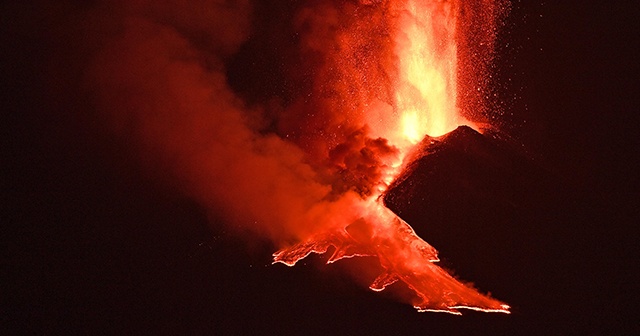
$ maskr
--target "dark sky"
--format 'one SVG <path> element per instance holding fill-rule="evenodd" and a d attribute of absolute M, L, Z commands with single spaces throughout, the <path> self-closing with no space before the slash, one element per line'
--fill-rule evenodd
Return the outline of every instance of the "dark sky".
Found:
<path fill-rule="evenodd" d="M 539 167 L 550 172 L 558 186 L 534 198 L 538 203 L 515 214 L 526 214 L 523 223 L 498 220 L 511 227 L 492 241 L 507 245 L 487 245 L 487 257 L 498 251 L 523 257 L 516 276 L 507 267 L 493 267 L 494 280 L 481 288 L 514 305 L 512 315 L 468 313 L 461 317 L 416 312 L 409 306 L 363 288 L 342 271 L 342 265 L 322 266 L 320 257 L 291 269 L 270 263 L 271 243 L 259 240 L 246 241 L 228 233 L 221 219 L 202 208 L 195 200 L 141 168 L 124 141 L 111 139 L 89 94 L 83 88 L 83 70 L 93 48 L 75 24 L 79 14 L 94 5 L 65 1 L 54 4 L 27 2 L 1 5 L 0 71 L 2 80 L 2 277 L 0 327 L 8 334 L 382 334 L 566 334 L 639 333 L 634 314 L 638 279 L 636 242 L 640 192 L 638 173 L 638 70 L 638 9 L 633 5 L 574 2 L 515 2 L 499 39 L 496 82 L 511 80 L 509 85 L 496 83 L 506 106 L 497 123 L 515 138 Z M 288 21 L 287 7 L 300 6 L 296 0 L 271 6 L 261 5 L 257 21 L 274 16 Z M 271 74 L 270 66 L 279 62 L 267 58 L 252 72 Z M 262 92 L 239 79 L 235 86 Z M 472 272 L 452 265 L 461 275 Z M 240 66 L 242 59 L 233 59 L 228 62 Z M 280 26 L 269 26 L 276 34 Z M 526 236 L 533 230 L 540 236 Z"/>

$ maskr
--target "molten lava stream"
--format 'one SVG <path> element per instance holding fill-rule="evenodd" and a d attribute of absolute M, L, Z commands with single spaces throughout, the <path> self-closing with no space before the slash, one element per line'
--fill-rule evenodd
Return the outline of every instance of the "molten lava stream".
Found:
<path fill-rule="evenodd" d="M 415 292 L 414 307 L 420 311 L 433 311 L 459 314 L 458 307 L 488 312 L 498 312 L 509 313 L 509 306 L 497 300 L 482 294 L 458 281 L 433 262 L 438 262 L 437 252 L 433 247 L 417 236 L 410 226 L 382 204 L 381 199 L 372 197 L 353 205 L 362 211 L 363 216 L 341 228 L 314 236 L 291 247 L 283 249 L 274 254 L 274 263 L 278 262 L 291 266 L 313 252 L 321 254 L 326 253 L 331 245 L 336 249 L 327 262 L 331 263 L 343 258 L 358 256 L 376 256 L 385 271 L 375 279 L 369 288 L 375 291 L 383 291 L 385 287 L 398 281 L 402 281 Z"/>

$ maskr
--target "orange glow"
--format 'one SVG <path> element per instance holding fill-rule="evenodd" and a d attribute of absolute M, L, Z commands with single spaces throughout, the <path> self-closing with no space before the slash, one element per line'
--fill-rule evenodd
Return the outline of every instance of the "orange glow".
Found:
<path fill-rule="evenodd" d="M 403 133 L 414 144 L 426 135 L 439 136 L 454 130 L 458 125 L 458 112 L 456 108 L 456 68 L 455 17 L 451 2 L 438 2 L 410 0 L 400 2 L 401 9 L 399 13 L 395 51 L 399 60 L 399 78 L 395 93 L 397 108 L 401 116 Z"/>
<path fill-rule="evenodd" d="M 399 0 L 391 2 L 389 10 L 393 19 L 392 27 L 393 45 L 392 49 L 395 62 L 396 76 L 392 83 L 393 99 L 393 107 L 374 106 L 367 114 L 366 122 L 373 127 L 374 135 L 389 139 L 392 143 L 406 152 L 427 135 L 434 137 L 443 135 L 453 130 L 462 123 L 471 124 L 460 116 L 457 106 L 457 82 L 456 10 L 456 2 L 446 1 Z M 379 116 L 385 113 L 390 114 L 385 119 Z"/>

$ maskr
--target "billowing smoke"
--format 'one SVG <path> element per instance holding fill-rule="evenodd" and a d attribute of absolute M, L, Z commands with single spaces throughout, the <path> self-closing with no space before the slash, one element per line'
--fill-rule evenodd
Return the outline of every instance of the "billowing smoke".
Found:
<path fill-rule="evenodd" d="M 297 234 L 300 220 L 310 207 L 319 203 L 329 191 L 329 187 L 316 182 L 316 173 L 304 160 L 304 153 L 295 145 L 261 129 L 261 111 L 259 107 L 249 108 L 227 85 L 225 63 L 249 35 L 251 28 L 251 7 L 249 1 L 204 1 L 194 2 L 172 1 L 136 1 L 107 6 L 97 14 L 99 20 L 109 20 L 114 34 L 107 39 L 89 70 L 89 76 L 100 108 L 108 117 L 118 136 L 127 138 L 149 169 L 166 168 L 166 176 L 178 180 L 185 189 L 213 211 L 220 212 L 235 226 L 247 227 L 277 239 Z"/>
<path fill-rule="evenodd" d="M 103 23 L 110 34 L 104 40 L 88 71 L 89 85 L 93 91 L 99 107 L 118 136 L 130 143 L 147 169 L 165 169 L 160 173 L 175 181 L 212 211 L 223 214 L 233 227 L 246 228 L 274 239 L 276 243 L 304 235 L 326 219 L 309 219 L 324 206 L 336 207 L 339 198 L 348 192 L 369 196 L 382 177 L 381 167 L 398 157 L 397 150 L 384 139 L 370 137 L 362 119 L 362 105 L 375 95 L 388 100 L 386 73 L 375 59 L 388 43 L 378 43 L 378 38 L 389 39 L 388 33 L 380 35 L 374 30 L 385 31 L 384 21 L 378 13 L 376 25 L 366 18 L 381 11 L 372 4 L 344 3 L 321 1 L 311 2 L 295 14 L 291 29 L 300 30 L 299 64 L 286 74 L 294 80 L 310 81 L 289 104 L 276 106 L 278 113 L 274 115 L 273 104 L 262 102 L 247 104 L 228 84 L 227 65 L 252 32 L 252 4 L 248 1 L 201 1 L 196 2 L 168 1 L 143 1 L 111 2 L 98 5 L 88 18 L 94 22 Z M 349 48 L 350 58 L 344 60 L 328 56 L 337 48 Z M 356 77 L 363 73 L 374 73 L 374 78 Z M 356 29 L 343 29 L 357 24 Z M 371 67 L 363 72 L 360 66 Z"/>

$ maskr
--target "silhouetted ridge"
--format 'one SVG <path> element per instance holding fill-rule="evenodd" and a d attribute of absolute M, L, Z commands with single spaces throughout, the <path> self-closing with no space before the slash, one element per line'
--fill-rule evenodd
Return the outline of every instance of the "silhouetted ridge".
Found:
<path fill-rule="evenodd" d="M 505 282 L 519 281 L 533 288 L 538 284 L 531 283 L 532 279 L 520 277 L 519 269 L 544 270 L 543 257 L 550 252 L 545 246 L 547 237 L 560 235 L 550 219 L 563 212 L 559 200 L 560 184 L 546 171 L 516 150 L 517 146 L 507 143 L 496 133 L 481 134 L 466 126 L 461 126 L 440 138 L 426 137 L 409 157 L 411 161 L 401 175 L 390 187 L 384 196 L 385 205 L 414 227 L 417 234 L 432 245 L 439 251 L 443 266 L 453 268 L 461 279 L 473 279 L 479 289 L 490 289 L 496 297 L 504 297 L 506 302 L 518 306 L 518 296 L 523 292 L 508 292 L 515 286 L 505 286 Z"/>
<path fill-rule="evenodd" d="M 504 142 L 495 134 L 482 135 L 468 126 L 461 126 L 446 135 L 435 138 L 427 136 L 409 157 L 411 161 L 403 172 L 390 187 L 384 197 L 386 205 L 401 216 L 407 206 L 417 198 L 428 201 L 445 196 L 449 198 L 459 195 L 476 195 L 514 206 L 522 206 L 529 203 L 532 197 L 545 193 L 553 179 L 551 175 L 521 153 L 514 150 L 515 146 Z"/>

